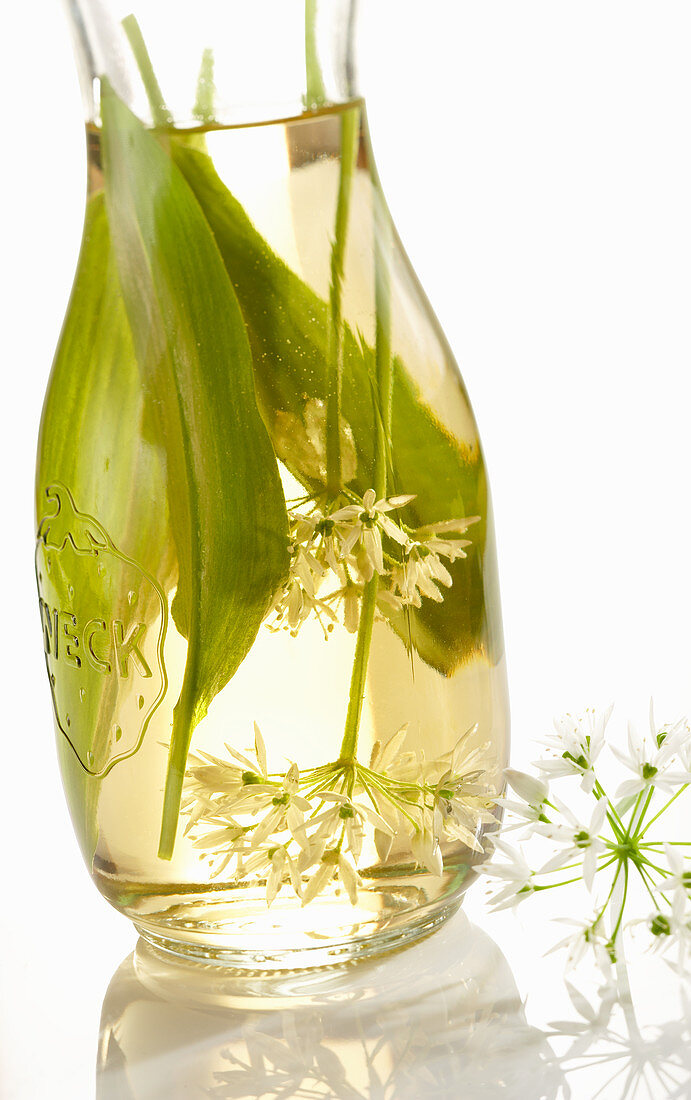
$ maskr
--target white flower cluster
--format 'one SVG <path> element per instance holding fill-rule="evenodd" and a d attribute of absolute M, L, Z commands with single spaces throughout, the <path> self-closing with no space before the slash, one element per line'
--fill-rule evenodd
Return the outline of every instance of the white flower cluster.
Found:
<path fill-rule="evenodd" d="M 510 908 L 533 894 L 582 879 L 593 898 L 594 913 L 585 920 L 566 919 L 576 930 L 556 947 L 567 947 L 570 966 L 575 964 L 591 949 L 605 972 L 616 957 L 623 930 L 644 922 L 658 950 L 676 949 L 678 970 L 685 972 L 687 954 L 691 951 L 691 842 L 665 842 L 649 839 L 648 830 L 691 784 L 691 731 L 685 718 L 673 725 L 656 725 L 651 704 L 649 731 L 641 737 L 629 723 L 627 752 L 607 743 L 605 732 L 612 708 L 600 715 L 590 710 L 580 719 L 568 715 L 555 721 L 555 733 L 544 742 L 553 755 L 535 762 L 541 778 L 507 768 L 506 779 L 519 800 L 499 799 L 511 818 L 504 830 L 521 829 L 525 839 L 548 841 L 558 849 L 535 870 L 522 849 L 516 850 L 502 839 L 495 840 L 496 857 L 484 870 L 503 884 L 491 901 L 495 908 Z M 631 775 L 621 781 L 610 801 L 595 767 L 605 745 Z M 575 812 L 549 789 L 548 780 L 574 777 L 591 802 L 587 812 Z M 629 919 L 634 881 L 656 908 L 644 921 Z"/>
<path fill-rule="evenodd" d="M 473 726 L 463 734 L 446 758 L 428 761 L 416 753 L 402 751 L 407 728 L 403 727 L 384 747 L 375 742 L 368 771 L 384 778 L 385 797 L 379 801 L 381 812 L 398 838 L 403 838 L 418 863 L 434 874 L 442 874 L 442 842 L 457 841 L 481 856 L 484 852 L 480 839 L 484 826 L 496 824 L 495 806 L 498 792 L 488 781 L 488 775 L 497 770 L 492 742 L 471 745 L 478 728 Z M 388 851 L 379 851 L 381 858 L 386 858 Z"/>
<path fill-rule="evenodd" d="M 273 630 L 284 626 L 295 635 L 310 616 L 316 616 L 327 635 L 338 620 L 336 608 L 342 604 L 344 626 L 353 634 L 358 628 L 360 600 L 365 586 L 376 573 L 381 581 L 377 596 L 380 607 L 396 610 L 409 606 L 420 607 L 423 596 L 441 603 L 443 594 L 439 586 L 451 587 L 452 577 L 442 559 L 450 563 L 466 556 L 465 549 L 470 541 L 455 537 L 466 531 L 479 517 L 448 520 L 414 529 L 391 516 L 414 500 L 414 496 L 402 495 L 377 500 L 373 489 L 368 489 L 362 499 L 348 493 L 353 502 L 330 512 L 311 501 L 302 502 L 304 507 L 288 510 L 291 559 L 289 574 L 277 593 L 267 614 L 267 623 Z"/>
<path fill-rule="evenodd" d="M 425 761 L 415 753 L 402 751 L 407 729 L 401 729 L 385 746 L 375 743 L 370 766 L 333 764 L 301 774 L 294 762 L 284 774 L 269 773 L 262 734 L 256 724 L 254 750 L 245 754 L 226 744 L 228 760 L 203 753 L 190 756 L 182 808 L 188 819 L 185 830 L 212 863 L 214 877 L 224 873 L 234 881 L 266 880 L 266 902 L 271 905 L 281 888 L 288 883 L 305 906 L 338 879 L 352 904 L 356 904 L 363 856 L 386 861 L 394 848 L 397 862 L 415 861 L 437 877 L 443 874 L 442 843 L 459 842 L 482 855 L 480 839 L 484 826 L 497 822 L 493 810 L 497 792 L 483 780 L 494 763 L 490 743 L 471 746 L 475 727 L 461 737 L 452 753 L 435 761 Z"/>

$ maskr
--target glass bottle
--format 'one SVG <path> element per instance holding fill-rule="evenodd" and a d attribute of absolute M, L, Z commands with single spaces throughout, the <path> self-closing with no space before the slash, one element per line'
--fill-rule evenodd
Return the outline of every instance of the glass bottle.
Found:
<path fill-rule="evenodd" d="M 36 565 L 43 635 L 65 792 L 85 860 L 99 889 L 151 941 L 170 950 L 255 968 L 311 965 L 378 951 L 425 933 L 456 908 L 497 820 L 496 800 L 507 755 L 508 715 L 490 500 L 476 425 L 457 367 L 398 241 L 379 186 L 352 61 L 354 5 L 350 0 L 257 0 L 251 5 L 212 0 L 135 5 L 109 0 L 72 0 L 69 6 L 87 112 L 88 194 L 84 235 L 76 278 L 45 400 L 38 451 Z"/>

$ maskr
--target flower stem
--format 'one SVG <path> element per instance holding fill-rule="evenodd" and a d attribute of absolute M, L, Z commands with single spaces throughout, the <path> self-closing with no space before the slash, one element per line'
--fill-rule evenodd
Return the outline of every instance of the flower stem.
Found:
<path fill-rule="evenodd" d="M 384 201 L 376 170 L 372 167 L 372 177 L 374 212 L 374 243 L 376 341 L 375 345 L 376 383 L 375 422 L 376 426 L 373 479 L 376 496 L 383 499 L 387 492 L 387 465 L 391 433 L 393 376 L 392 365 L 390 268 L 389 256 L 390 242 L 390 220 Z M 377 598 L 378 578 L 376 572 L 366 586 L 363 594 L 344 734 L 340 752 L 340 760 L 355 761 Z M 328 472 L 328 441 L 330 437 L 327 412 L 327 468 Z"/>
<path fill-rule="evenodd" d="M 212 49 L 208 48 L 203 51 L 202 60 L 198 77 L 195 103 L 193 109 L 193 117 L 204 124 L 212 124 L 215 120 L 214 100 L 215 96 L 214 73 L 214 54 Z"/>
<path fill-rule="evenodd" d="M 165 102 L 161 88 L 155 75 L 150 57 L 144 41 L 140 27 L 134 15 L 130 14 L 122 20 L 122 26 L 128 40 L 138 68 L 150 106 L 155 127 L 167 129 L 173 125 L 173 119 Z"/>
<path fill-rule="evenodd" d="M 602 918 L 613 895 L 616 884 L 622 865 L 620 861 L 612 881 L 609 892 L 604 903 L 601 908 L 592 926 L 594 929 Z"/>
<path fill-rule="evenodd" d="M 594 792 L 597 799 L 605 798 L 608 803 L 607 818 L 614 833 L 620 842 L 624 839 L 626 832 L 625 827 L 620 817 L 611 801 L 608 797 L 604 788 L 598 779 L 595 778 Z"/>
<path fill-rule="evenodd" d="M 352 186 L 359 140 L 360 118 L 359 108 L 346 109 L 341 118 L 340 167 L 334 236 L 331 255 L 331 276 L 329 296 L 329 389 L 327 399 L 326 428 L 326 486 L 328 495 L 333 498 L 337 497 L 342 487 L 341 438 L 341 390 L 342 386 L 344 329 L 342 310 L 342 296 L 345 255 Z"/>
<path fill-rule="evenodd" d="M 644 793 L 642 790 L 638 795 L 634 804 L 629 821 L 628 827 L 626 829 L 625 840 L 628 840 L 632 834 L 633 824 L 638 812 Z"/>
<path fill-rule="evenodd" d="M 648 845 L 640 846 L 639 853 L 639 857 L 643 865 L 650 867 L 664 877 L 670 877 L 670 872 L 664 868 L 661 867 L 649 860 L 644 853 L 644 849 L 648 849 Z M 653 852 L 652 854 L 659 854 Z"/>
<path fill-rule="evenodd" d="M 650 883 L 655 884 L 654 880 L 643 864 L 636 862 L 635 865 L 642 880 L 656 908 L 658 904 L 654 894 L 651 889 Z M 668 904 L 671 904 L 664 894 L 660 894 Z"/>
<path fill-rule="evenodd" d="M 611 828 L 618 841 L 620 843 L 625 839 L 626 833 L 618 814 L 613 817 L 608 808 L 607 813 L 607 818 Z"/>
<path fill-rule="evenodd" d="M 329 384 L 327 395 L 326 430 L 326 485 L 328 497 L 337 498 L 342 488 L 341 435 L 341 394 L 343 359 L 342 288 L 351 192 L 359 141 L 360 121 L 360 107 L 345 109 L 341 117 L 339 182 L 331 260 L 329 303 L 329 342 L 328 346 Z M 317 14 L 318 0 L 305 0 L 305 38 L 306 84 L 305 105 L 308 110 L 320 109 L 328 102 L 317 42 Z"/>
<path fill-rule="evenodd" d="M 386 497 L 387 490 L 387 465 L 391 437 L 392 417 L 393 373 L 390 267 L 391 223 L 376 170 L 373 165 L 372 172 L 374 219 L 375 314 L 376 324 L 375 357 L 378 406 L 375 410 L 376 432 L 375 444 L 374 487 L 378 498 Z"/>
<path fill-rule="evenodd" d="M 363 593 L 353 667 L 351 677 L 348 707 L 343 738 L 339 756 L 339 762 L 355 760 L 360 722 L 361 717 L 374 618 L 378 583 L 378 576 L 376 572 L 366 585 Z"/>
<path fill-rule="evenodd" d="M 691 847 L 691 840 L 687 841 L 669 841 L 663 842 L 671 846 Z M 639 845 L 640 849 L 657 848 L 664 846 L 661 840 L 660 842 L 647 842 L 643 845 Z"/>
<path fill-rule="evenodd" d="M 325 87 L 318 54 L 316 28 L 317 0 L 305 0 L 305 47 L 306 69 L 306 87 L 305 106 L 309 109 L 321 106 L 325 103 L 326 97 Z"/>
<path fill-rule="evenodd" d="M 632 835 L 634 839 L 638 837 L 642 825 L 647 811 L 654 794 L 654 787 L 651 786 L 649 790 L 641 811 L 634 831 Z"/>
<path fill-rule="evenodd" d="M 535 885 L 533 888 L 535 892 L 548 890 L 581 881 L 582 879 L 580 875 L 570 879 L 555 883 L 542 885 Z"/>
<path fill-rule="evenodd" d="M 610 938 L 610 942 L 614 945 L 620 928 L 622 923 L 628 890 L 628 861 L 623 861 L 624 877 L 624 888 L 621 905 L 616 924 Z"/>

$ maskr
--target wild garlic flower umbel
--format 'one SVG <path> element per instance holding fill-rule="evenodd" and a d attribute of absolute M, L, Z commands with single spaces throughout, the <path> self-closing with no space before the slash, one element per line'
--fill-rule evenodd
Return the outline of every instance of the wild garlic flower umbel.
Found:
<path fill-rule="evenodd" d="M 497 768 L 491 744 L 479 742 L 475 726 L 460 737 L 451 753 L 431 761 L 405 749 L 406 727 L 400 730 L 385 744 L 375 743 L 369 768 L 355 762 L 338 762 L 301 772 L 295 762 L 284 772 L 269 771 L 263 737 L 255 723 L 254 748 L 243 753 L 226 744 L 227 759 L 200 752 L 190 756 L 182 808 L 187 817 L 186 832 L 211 865 L 215 877 L 222 875 L 231 882 L 264 884 L 269 906 L 284 886 L 290 887 L 304 906 L 328 889 L 341 887 L 354 906 L 363 869 L 377 862 L 415 863 L 437 877 L 443 874 L 442 846 L 461 845 L 482 856 L 481 836 L 486 826 L 496 824 L 496 791 L 487 778 Z"/>
<path fill-rule="evenodd" d="M 316 617 L 327 635 L 338 620 L 338 607 L 342 608 L 343 623 L 349 632 L 355 633 L 358 627 L 360 599 L 366 585 L 376 573 L 380 581 L 377 598 L 381 610 L 399 610 L 407 606 L 420 607 L 423 598 L 441 602 L 444 597 L 443 590 L 454 583 L 447 565 L 466 556 L 465 549 L 471 542 L 460 537 L 479 517 L 459 518 L 411 529 L 401 519 L 400 512 L 416 498 L 411 495 L 400 495 L 378 500 L 373 489 L 368 489 L 361 498 L 349 491 L 345 497 L 351 502 L 336 508 L 317 504 L 310 497 L 300 500 L 288 511 L 291 561 L 288 577 L 277 593 L 267 614 L 267 625 L 274 630 L 285 626 L 295 636 L 307 618 Z"/>
<path fill-rule="evenodd" d="M 661 818 L 691 783 L 691 730 L 685 718 L 672 725 L 656 725 L 651 705 L 648 731 L 641 737 L 629 723 L 627 751 L 610 743 L 605 735 L 612 708 L 600 715 L 590 711 L 578 719 L 568 715 L 555 721 L 555 733 L 544 742 L 552 754 L 535 762 L 539 777 L 508 769 L 504 775 L 517 799 L 499 799 L 509 815 L 504 831 L 517 830 L 520 840 L 530 843 L 531 858 L 524 847 L 517 851 L 502 838 L 494 842 L 495 856 L 485 868 L 486 874 L 499 880 L 500 888 L 493 897 L 494 908 L 509 908 L 540 892 L 582 880 L 590 895 L 592 914 L 585 920 L 566 919 L 573 931 L 558 946 L 567 948 L 571 966 L 591 951 L 605 970 L 616 959 L 624 929 L 645 925 L 654 949 L 674 956 L 678 971 L 688 975 L 687 959 L 691 950 L 691 839 L 655 839 Z M 601 754 L 606 746 L 624 771 L 611 799 L 602 783 Z M 582 789 L 573 791 L 579 803 L 570 807 L 550 789 L 549 781 L 568 787 L 568 777 Z M 538 857 L 548 843 L 553 851 L 545 862 Z M 641 918 L 641 903 L 650 910 Z"/>

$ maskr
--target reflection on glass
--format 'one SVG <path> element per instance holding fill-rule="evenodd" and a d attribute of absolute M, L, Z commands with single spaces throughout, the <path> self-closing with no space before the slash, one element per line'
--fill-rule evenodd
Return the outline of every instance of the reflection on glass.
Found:
<path fill-rule="evenodd" d="M 496 1096 L 526 1100 L 557 1098 L 564 1083 L 543 1033 L 528 1026 L 510 968 L 494 942 L 459 915 L 429 940 L 374 962 L 288 975 L 244 974 L 164 957 L 142 942 L 114 975 L 103 1006 L 98 1067 L 97 1100 L 176 1100 L 180 1098 L 331 1098 L 335 1100 L 410 1100 L 421 1097 L 451 1100 Z"/>

